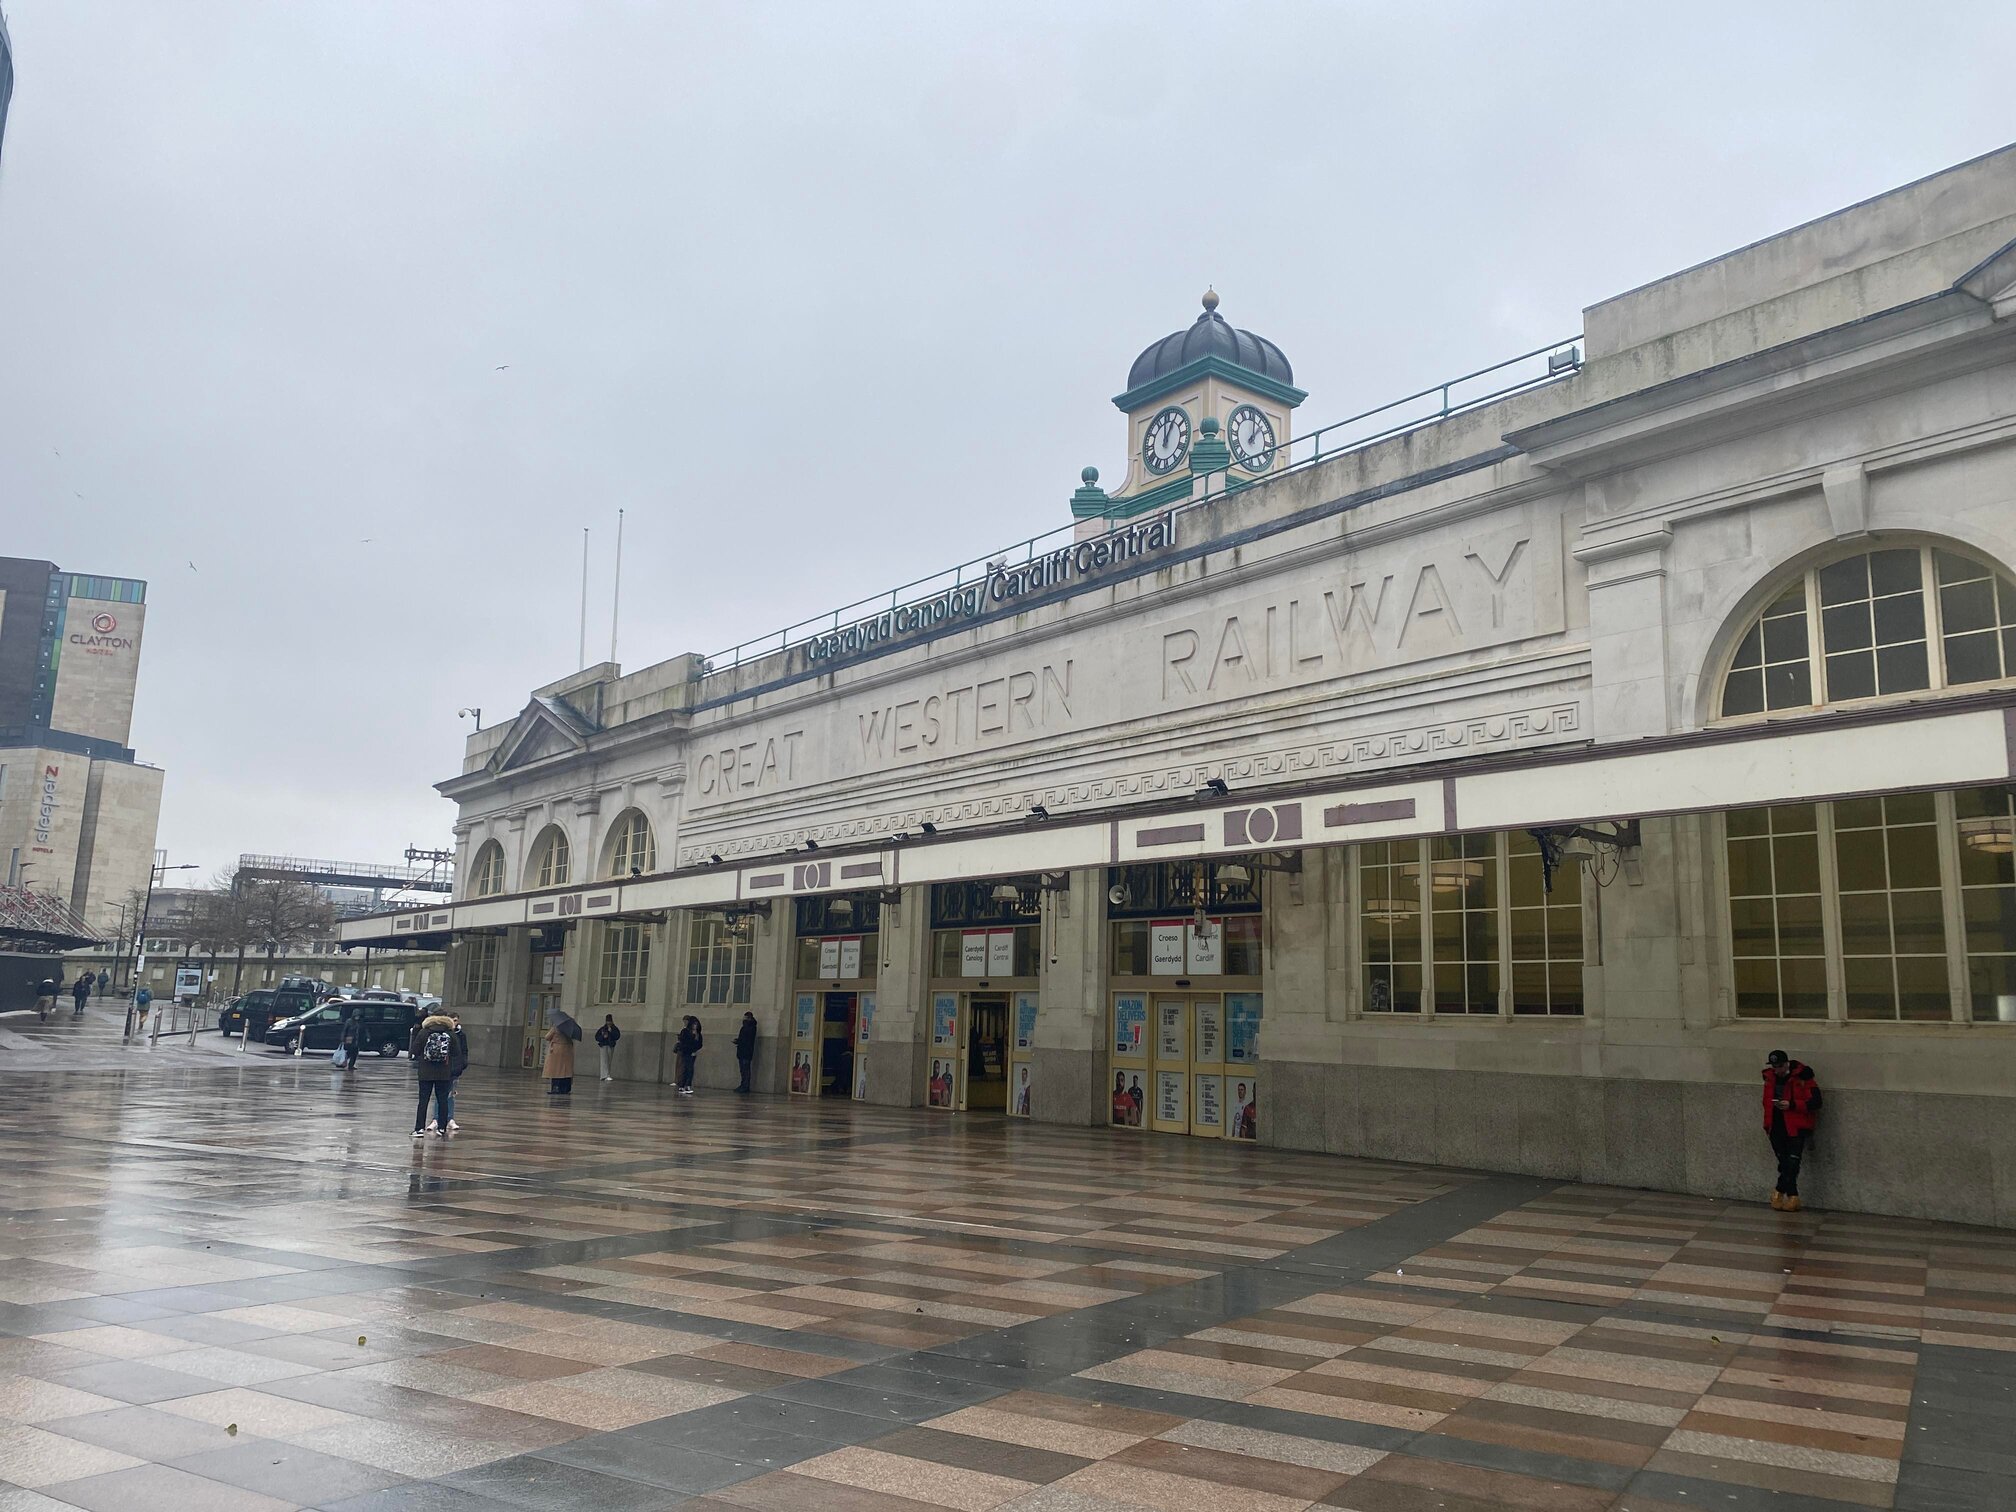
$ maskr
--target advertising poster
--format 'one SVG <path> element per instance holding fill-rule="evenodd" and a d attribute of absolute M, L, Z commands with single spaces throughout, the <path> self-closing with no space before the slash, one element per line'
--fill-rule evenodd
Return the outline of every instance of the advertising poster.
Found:
<path fill-rule="evenodd" d="M 1014 950 L 1015 936 L 1012 930 L 993 931 L 987 936 L 986 975 L 993 977 L 1005 977 L 1014 975 Z"/>
<path fill-rule="evenodd" d="M 813 1054 L 810 1050 L 798 1049 L 793 1052 L 789 1089 L 793 1095 L 810 1095 L 816 1091 L 813 1073 Z"/>
<path fill-rule="evenodd" d="M 1145 1053 L 1146 1004 L 1142 996 L 1124 996 L 1116 997 L 1114 1014 L 1115 1030 L 1114 1049 L 1116 1056 L 1135 1057 Z"/>
<path fill-rule="evenodd" d="M 828 938 L 819 941 L 819 974 L 822 979 L 836 979 L 840 976 L 841 943 L 838 939 Z"/>
<path fill-rule="evenodd" d="M 927 1087 L 927 1106 L 934 1108 L 949 1109 L 953 1108 L 955 1061 L 951 1057 L 933 1057 L 930 1062 L 930 1072 Z"/>
<path fill-rule="evenodd" d="M 1179 1124 L 1187 1122 L 1185 1106 L 1185 1075 L 1180 1072 L 1163 1071 L 1156 1074 L 1156 1122 L 1166 1124 Z"/>
<path fill-rule="evenodd" d="M 1026 1054 L 1032 1047 L 1034 1029 L 1038 1010 L 1039 998 L 1037 993 L 1024 992 L 1015 994 L 1015 1049 L 1018 1054 Z"/>
<path fill-rule="evenodd" d="M 1185 937 L 1188 928 L 1182 921 L 1155 921 L 1150 924 L 1151 975 L 1182 976 L 1186 966 Z"/>
<path fill-rule="evenodd" d="M 817 1003 L 816 994 L 802 993 L 796 996 L 796 1033 L 795 1038 L 801 1041 L 810 1041 L 813 1037 L 817 1011 Z"/>
<path fill-rule="evenodd" d="M 858 1031 L 857 1035 L 858 1043 L 865 1046 L 869 1042 L 872 1023 L 875 1015 L 877 1003 L 876 993 L 865 992 L 859 995 Z"/>
<path fill-rule="evenodd" d="M 988 931 L 967 931 L 962 934 L 961 975 L 970 978 L 982 978 L 988 974 Z"/>
<path fill-rule="evenodd" d="M 1225 1003 L 1227 1021 L 1227 1052 L 1225 1059 L 1228 1063 L 1251 1064 L 1257 1062 L 1258 1037 L 1262 1013 L 1262 998 L 1260 994 L 1226 994 Z"/>
<path fill-rule="evenodd" d="M 1257 1111 L 1258 1093 L 1257 1080 L 1249 1077 L 1228 1077 L 1232 1090 L 1226 1135 L 1230 1138 L 1252 1141 L 1257 1140 Z"/>
<path fill-rule="evenodd" d="M 1218 1064 L 1224 1060 L 1223 1010 L 1217 1002 L 1201 1001 L 1195 1006 L 1196 1044 L 1194 1061 L 1204 1064 Z"/>
<path fill-rule="evenodd" d="M 1141 1071 L 1115 1071 L 1112 1095 L 1111 1123 L 1118 1127 L 1141 1128 L 1144 1122 L 1144 1094 Z"/>
<path fill-rule="evenodd" d="M 842 938 L 838 943 L 837 978 L 856 979 L 862 975 L 862 940 L 858 937 Z"/>
<path fill-rule="evenodd" d="M 958 1004 L 957 994 L 940 993 L 933 996 L 932 1005 L 932 1043 L 934 1047 L 955 1047 Z"/>
<path fill-rule="evenodd" d="M 1031 1081 L 1031 1068 L 1027 1063 L 1017 1064 L 1011 1086 L 1010 1115 L 1025 1118 L 1030 1116 Z"/>
<path fill-rule="evenodd" d="M 855 1060 L 855 1078 L 853 1096 L 854 1100 L 865 1100 L 867 1089 L 867 1060 L 865 1055 L 858 1055 Z"/>
<path fill-rule="evenodd" d="M 1157 1016 L 1157 1060 L 1187 1060 L 1185 1041 L 1185 1003 L 1180 1001 L 1159 1001 L 1156 1006 Z"/>
<path fill-rule="evenodd" d="M 1222 973 L 1223 928 L 1219 921 L 1210 920 L 1201 928 L 1193 924 L 1185 926 L 1185 932 L 1189 973 L 1197 975 Z"/>
<path fill-rule="evenodd" d="M 1196 1103 L 1195 1123 L 1198 1127 L 1221 1130 L 1223 1126 L 1223 1079 L 1216 1075 L 1198 1075 L 1194 1080 Z"/>

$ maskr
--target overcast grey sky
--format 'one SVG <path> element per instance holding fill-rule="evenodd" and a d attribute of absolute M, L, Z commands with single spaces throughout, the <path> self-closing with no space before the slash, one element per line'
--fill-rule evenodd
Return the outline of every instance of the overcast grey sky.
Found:
<path fill-rule="evenodd" d="M 1208 282 L 1227 317 L 1280 343 L 1308 392 L 1301 430 L 1577 331 L 1584 305 L 2000 145 L 2012 137 L 2002 4 L 1296 4 L 622 3 L 605 0 L 5 0 L 19 75 L 0 173 L 0 551 L 150 581 L 135 747 L 168 771 L 160 843 L 207 870 L 248 849 L 375 859 L 446 839 L 453 811 L 429 786 L 457 770 L 465 704 L 497 721 L 575 665 L 580 527 L 594 527 L 590 658 L 606 653 L 614 511 L 628 509 L 620 660 L 634 669 L 686 650 L 706 652 L 1061 523 L 1082 465 L 1124 476 L 1116 394 L 1138 349 L 1190 320 Z"/>

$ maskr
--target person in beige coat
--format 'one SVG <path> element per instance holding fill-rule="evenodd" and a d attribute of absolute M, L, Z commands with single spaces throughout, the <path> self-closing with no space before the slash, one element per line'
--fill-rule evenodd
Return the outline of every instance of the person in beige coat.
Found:
<path fill-rule="evenodd" d="M 582 1037 L 578 1024 L 567 1014 L 561 1013 L 545 1036 L 546 1048 L 543 1071 L 549 1082 L 549 1096 L 570 1095 L 575 1063 L 575 1043 Z"/>

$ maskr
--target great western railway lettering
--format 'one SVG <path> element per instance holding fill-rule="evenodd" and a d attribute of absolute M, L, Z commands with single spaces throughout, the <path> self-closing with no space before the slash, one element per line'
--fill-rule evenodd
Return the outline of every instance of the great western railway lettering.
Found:
<path fill-rule="evenodd" d="M 1495 643 L 1553 627 L 1536 591 L 1530 538 L 1520 537 L 1446 559 L 1340 581 L 1335 586 L 1285 600 L 1246 604 L 1193 625 L 1163 632 L 1161 648 L 1161 690 L 1164 701 L 1234 696 L 1243 688 L 1316 680 Z"/>
<path fill-rule="evenodd" d="M 1050 663 L 881 705 L 856 714 L 861 754 L 872 762 L 925 753 L 943 754 L 1052 727 L 1070 719 L 1072 660 L 1066 659 L 1059 665 Z"/>
<path fill-rule="evenodd" d="M 788 786 L 796 779 L 799 742 L 804 738 L 802 729 L 704 750 L 697 761 L 696 786 L 700 798 L 726 799 L 742 793 Z"/>

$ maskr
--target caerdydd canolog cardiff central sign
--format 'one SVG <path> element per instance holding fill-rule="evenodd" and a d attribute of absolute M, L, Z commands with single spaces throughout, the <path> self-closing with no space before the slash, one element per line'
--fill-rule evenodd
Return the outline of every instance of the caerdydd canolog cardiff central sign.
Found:
<path fill-rule="evenodd" d="M 986 576 L 817 635 L 804 642 L 807 658 L 814 663 L 847 657 L 911 638 L 942 632 L 961 623 L 975 621 L 1046 591 L 1097 578 L 1134 559 L 1174 547 L 1177 538 L 1176 515 L 1171 511 L 1091 539 L 1074 542 L 1016 565 L 992 563 Z"/>

